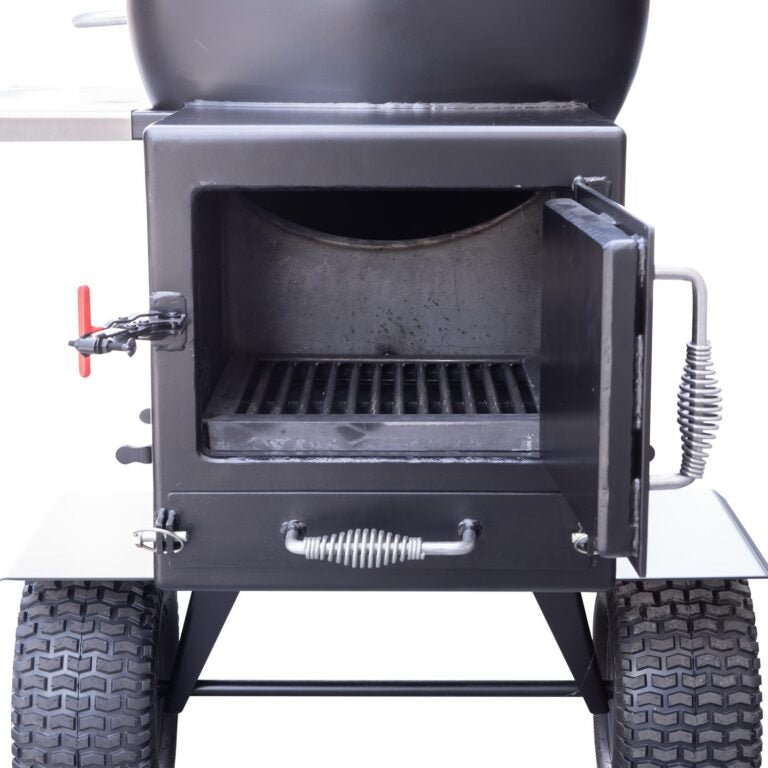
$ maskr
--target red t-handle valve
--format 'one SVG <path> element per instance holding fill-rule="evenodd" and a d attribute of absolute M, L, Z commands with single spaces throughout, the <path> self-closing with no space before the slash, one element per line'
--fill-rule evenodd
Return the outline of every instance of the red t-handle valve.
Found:
<path fill-rule="evenodd" d="M 91 313 L 90 288 L 86 285 L 78 286 L 78 331 L 80 338 L 103 329 L 101 327 L 93 326 L 91 322 Z M 79 371 L 81 377 L 86 378 L 90 376 L 91 370 L 91 365 L 90 356 L 79 354 Z"/>

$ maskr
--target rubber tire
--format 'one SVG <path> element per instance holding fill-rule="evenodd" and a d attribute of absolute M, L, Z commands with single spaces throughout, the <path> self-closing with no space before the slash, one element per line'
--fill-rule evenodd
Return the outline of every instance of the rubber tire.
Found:
<path fill-rule="evenodd" d="M 178 644 L 178 611 L 175 593 L 163 593 L 147 582 L 31 582 L 24 585 L 17 633 L 14 666 L 12 731 L 14 768 L 62 766 L 117 768 L 171 768 L 175 762 L 176 717 L 163 714 L 159 682 L 167 678 Z"/>
<path fill-rule="evenodd" d="M 595 739 L 598 768 L 649 768 L 706 766 L 710 768 L 757 768 L 761 763 L 761 700 L 757 635 L 748 582 L 742 580 L 695 580 L 687 581 L 620 582 L 612 592 L 597 596 L 593 629 L 597 658 L 603 675 L 614 683 L 611 712 L 595 717 Z"/>

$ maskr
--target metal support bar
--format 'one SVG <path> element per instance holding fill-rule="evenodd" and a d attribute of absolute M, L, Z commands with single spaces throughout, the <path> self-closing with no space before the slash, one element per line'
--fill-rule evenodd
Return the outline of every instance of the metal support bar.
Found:
<path fill-rule="evenodd" d="M 535 597 L 554 636 L 589 710 L 593 714 L 603 714 L 608 712 L 608 694 L 597 664 L 595 650 L 581 594 L 577 593 L 536 593 Z"/>
<path fill-rule="evenodd" d="M 190 695 L 205 697 L 252 697 L 263 696 L 286 697 L 510 697 L 580 697 L 579 686 L 573 681 L 255 681 L 235 680 L 231 681 L 201 680 L 195 686 Z"/>
<path fill-rule="evenodd" d="M 165 699 L 165 710 L 172 714 L 178 714 L 183 710 L 198 681 L 200 675 L 239 593 L 235 592 L 205 592 L 195 591 L 191 594 L 172 674 Z"/>

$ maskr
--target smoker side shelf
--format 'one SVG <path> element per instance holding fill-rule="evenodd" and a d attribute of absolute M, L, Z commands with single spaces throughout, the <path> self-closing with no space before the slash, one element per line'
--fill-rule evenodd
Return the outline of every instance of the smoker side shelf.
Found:
<path fill-rule="evenodd" d="M 0 141 L 130 141 L 132 137 L 132 111 L 146 104 L 146 98 L 142 92 L 134 89 L 78 88 L 30 87 L 0 88 Z"/>

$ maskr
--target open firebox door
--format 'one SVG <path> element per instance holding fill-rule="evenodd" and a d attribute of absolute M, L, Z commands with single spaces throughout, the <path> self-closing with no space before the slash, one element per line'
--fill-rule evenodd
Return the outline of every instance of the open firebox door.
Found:
<path fill-rule="evenodd" d="M 712 489 L 686 487 L 703 477 L 709 450 L 721 417 L 721 393 L 714 372 L 707 332 L 707 290 L 702 277 L 691 269 L 654 269 L 654 230 L 580 179 L 575 180 L 573 198 L 553 199 L 545 206 L 541 397 L 541 450 L 544 461 L 584 530 L 578 542 L 585 553 L 618 559 L 617 578 L 697 578 L 717 570 L 719 576 L 735 573 L 768 574 L 768 564 L 725 500 Z M 651 477 L 650 416 L 651 352 L 653 280 L 685 281 L 692 287 L 692 332 L 678 397 L 678 415 L 683 453 L 679 474 Z M 686 556 L 680 557 L 678 542 L 686 541 Z"/>
<path fill-rule="evenodd" d="M 545 250 L 542 307 L 541 445 L 544 461 L 585 531 L 588 550 L 605 557 L 628 557 L 639 574 L 645 574 L 648 505 L 650 348 L 653 259 L 653 230 L 627 214 L 626 210 L 577 179 L 574 197 L 548 201 L 544 215 Z"/>

